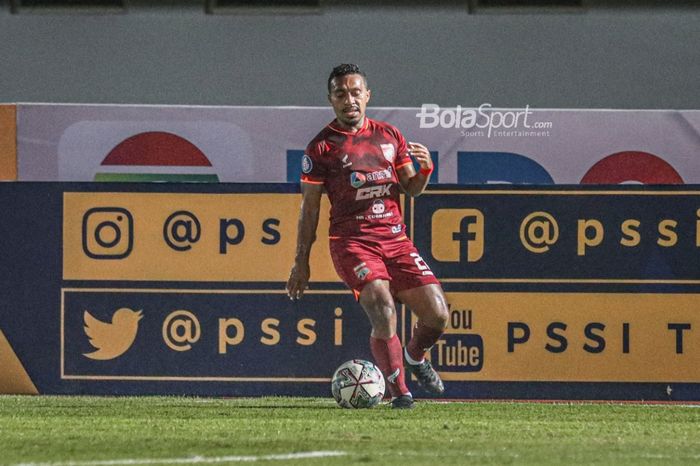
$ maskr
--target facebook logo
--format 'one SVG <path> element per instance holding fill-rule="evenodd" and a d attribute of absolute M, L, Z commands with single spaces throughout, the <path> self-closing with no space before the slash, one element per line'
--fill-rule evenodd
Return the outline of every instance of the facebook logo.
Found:
<path fill-rule="evenodd" d="M 482 258 L 484 251 L 484 214 L 477 209 L 439 209 L 433 213 L 431 224 L 432 229 L 431 250 L 434 260 L 442 262 L 477 262 Z"/>

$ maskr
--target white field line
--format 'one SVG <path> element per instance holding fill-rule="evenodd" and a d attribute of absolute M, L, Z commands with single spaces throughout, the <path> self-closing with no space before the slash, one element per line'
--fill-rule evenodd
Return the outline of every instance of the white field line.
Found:
<path fill-rule="evenodd" d="M 462 452 L 437 453 L 407 452 L 396 452 L 391 454 L 392 456 L 403 457 L 429 457 L 438 459 L 457 458 L 462 458 L 466 457 L 473 458 L 508 458 L 517 459 L 521 457 L 520 453 L 514 452 L 498 451 L 494 452 L 472 451 L 464 451 Z M 670 454 L 638 453 L 639 454 L 631 453 L 627 454 L 623 453 L 618 453 L 610 456 L 609 460 L 622 459 L 628 460 L 632 459 L 647 460 L 651 459 L 656 460 L 700 460 L 700 454 L 680 454 L 676 455 Z"/>
<path fill-rule="evenodd" d="M 147 459 L 123 459 L 113 460 L 91 461 L 47 462 L 43 463 L 21 463 L 13 465 L 15 466 L 116 466 L 170 464 L 208 464 L 232 462 L 248 462 L 320 458 L 345 456 L 348 452 L 340 451 L 312 451 L 308 452 L 247 456 L 243 455 L 231 456 L 209 457 L 199 456 L 179 458 Z"/>

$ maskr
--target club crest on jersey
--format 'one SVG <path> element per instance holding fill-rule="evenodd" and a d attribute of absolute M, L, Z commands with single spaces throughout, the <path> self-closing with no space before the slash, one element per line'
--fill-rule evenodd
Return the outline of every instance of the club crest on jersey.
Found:
<path fill-rule="evenodd" d="M 310 173 L 313 167 L 313 163 L 311 158 L 306 154 L 304 154 L 302 158 L 302 171 L 305 175 L 306 174 Z"/>
<path fill-rule="evenodd" d="M 370 269 L 367 267 L 365 262 L 362 262 L 353 268 L 354 271 L 358 279 L 363 280 L 371 273 Z"/>
<path fill-rule="evenodd" d="M 386 160 L 390 162 L 392 164 L 395 158 L 395 149 L 393 144 L 380 144 L 381 149 Z"/>
<path fill-rule="evenodd" d="M 351 184 L 354 188 L 359 188 L 364 185 L 366 181 L 366 177 L 363 173 L 357 172 L 352 172 L 350 176 L 350 180 Z"/>

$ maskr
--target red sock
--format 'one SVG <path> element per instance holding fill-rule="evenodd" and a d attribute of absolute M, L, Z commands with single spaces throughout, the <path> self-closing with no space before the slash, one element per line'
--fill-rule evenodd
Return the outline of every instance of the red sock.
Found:
<path fill-rule="evenodd" d="M 378 338 L 370 337 L 370 348 L 377 365 L 384 375 L 387 386 L 392 397 L 397 397 L 401 395 L 410 393 L 406 385 L 403 366 L 402 347 L 398 336 L 394 335 L 393 337 L 387 340 Z"/>
<path fill-rule="evenodd" d="M 424 358 L 425 354 L 437 341 L 444 332 L 443 330 L 439 330 L 426 326 L 419 320 L 414 328 L 413 335 L 406 347 L 407 353 L 414 361 L 420 361 Z"/>

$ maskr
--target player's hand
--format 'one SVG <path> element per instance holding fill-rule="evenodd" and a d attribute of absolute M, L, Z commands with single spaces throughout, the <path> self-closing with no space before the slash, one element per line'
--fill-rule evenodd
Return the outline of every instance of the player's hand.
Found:
<path fill-rule="evenodd" d="M 308 264 L 303 264 L 296 263 L 291 270 L 289 278 L 286 286 L 286 290 L 289 297 L 292 300 L 300 299 L 303 295 L 305 289 L 308 289 L 308 285 L 310 274 L 310 268 Z"/>
<path fill-rule="evenodd" d="M 433 165 L 430 152 L 427 147 L 419 143 L 409 142 L 408 145 L 409 155 L 415 159 L 419 164 L 421 169 L 432 169 Z"/>

